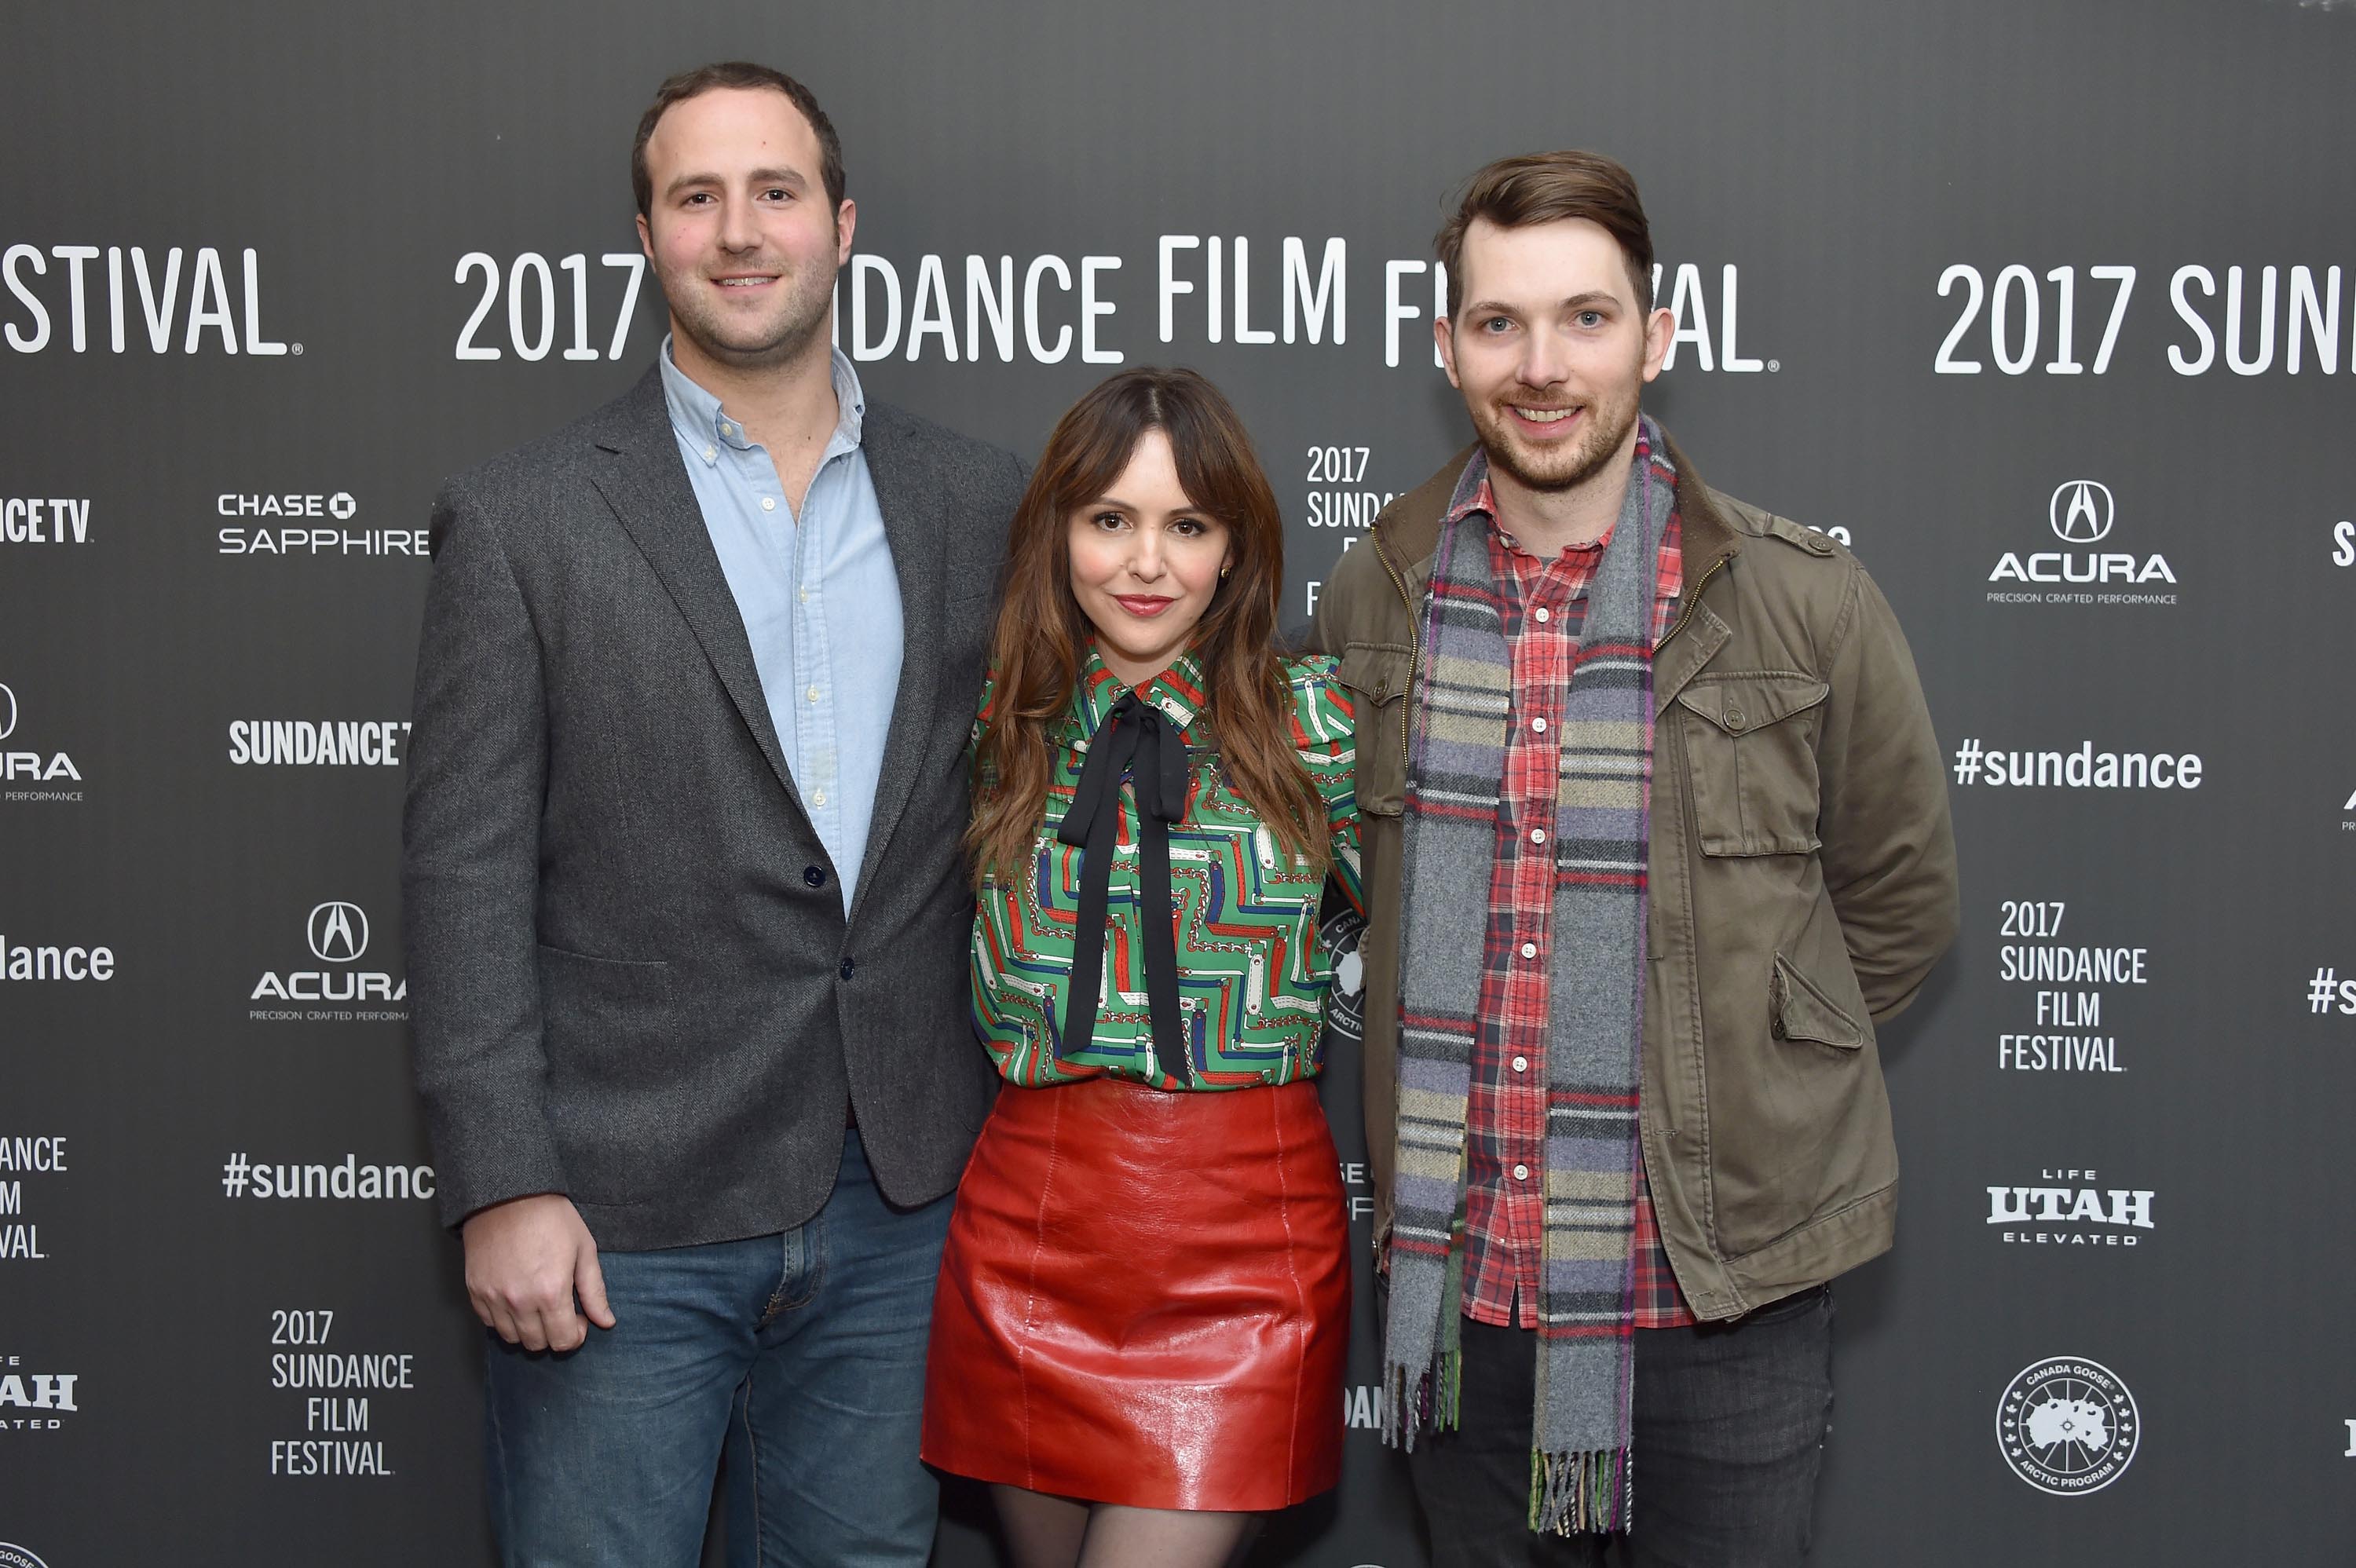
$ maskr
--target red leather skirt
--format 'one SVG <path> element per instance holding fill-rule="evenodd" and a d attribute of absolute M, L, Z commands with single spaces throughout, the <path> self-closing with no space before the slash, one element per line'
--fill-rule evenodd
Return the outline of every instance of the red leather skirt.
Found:
<path fill-rule="evenodd" d="M 1168 1093 L 1100 1077 L 1055 1087 L 1002 1089 L 962 1179 L 934 1301 L 923 1425 L 923 1459 L 948 1472 L 1078 1499 L 1157 1509 L 1266 1511 L 1297 1503 L 1336 1484 L 1344 1435 L 1341 1396 L 1348 1333 L 1347 1220 L 1334 1148 L 1312 1083 L 1210 1093 Z"/>

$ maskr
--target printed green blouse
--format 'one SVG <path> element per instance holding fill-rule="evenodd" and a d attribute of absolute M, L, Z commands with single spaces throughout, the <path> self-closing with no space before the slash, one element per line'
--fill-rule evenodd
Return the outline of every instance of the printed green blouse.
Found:
<path fill-rule="evenodd" d="M 1074 1045 L 1063 1040 L 1087 851 L 1058 839 L 1094 738 L 1128 691 L 1091 650 L 1059 731 L 1051 735 L 1058 752 L 1031 873 L 1017 885 L 993 876 L 982 885 L 973 932 L 972 986 L 977 1031 L 1007 1082 L 1032 1088 L 1111 1073 L 1167 1090 L 1227 1090 L 1309 1079 L 1322 1068 L 1320 1025 L 1334 958 L 1317 938 L 1324 875 L 1284 850 L 1262 820 L 1231 789 L 1215 756 L 1198 663 L 1189 653 L 1138 692 L 1186 741 L 1184 812 L 1168 829 L 1179 1010 L 1190 1083 L 1165 1072 L 1155 1051 L 1141 922 L 1140 824 L 1133 784 L 1119 784 L 1119 816 L 1108 879 L 1102 986 L 1089 1040 Z M 1287 661 L 1293 742 L 1327 809 L 1332 876 L 1354 907 L 1361 902 L 1353 709 L 1328 656 Z M 975 730 L 977 741 L 992 719 L 995 682 L 985 690 Z"/>

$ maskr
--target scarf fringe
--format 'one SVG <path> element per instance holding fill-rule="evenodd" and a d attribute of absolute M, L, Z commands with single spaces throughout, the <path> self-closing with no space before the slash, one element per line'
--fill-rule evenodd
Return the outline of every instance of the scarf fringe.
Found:
<path fill-rule="evenodd" d="M 1632 1510 L 1633 1465 L 1630 1451 L 1623 1448 L 1553 1454 L 1533 1451 L 1529 1529 L 1561 1535 L 1627 1531 Z"/>
<path fill-rule="evenodd" d="M 1387 1365 L 1382 1396 L 1385 1442 L 1411 1453 L 1417 1435 L 1461 1428 L 1462 1351 L 1451 1344 L 1437 1351 L 1430 1366 L 1417 1371 L 1398 1364 Z"/>
<path fill-rule="evenodd" d="M 1394 1342 L 1390 1327 L 1386 1325 L 1382 1396 L 1384 1435 L 1387 1445 L 1411 1452 L 1417 1434 L 1461 1429 L 1462 1287 L 1466 1253 L 1467 1203 L 1461 1152 L 1457 1206 L 1451 1223 L 1449 1251 L 1442 1271 L 1433 1347 L 1427 1360 L 1414 1366 L 1390 1356 Z M 1394 1314 L 1398 1310 L 1398 1286 L 1394 1285 Z M 1406 1352 L 1420 1358 L 1419 1346 Z"/>

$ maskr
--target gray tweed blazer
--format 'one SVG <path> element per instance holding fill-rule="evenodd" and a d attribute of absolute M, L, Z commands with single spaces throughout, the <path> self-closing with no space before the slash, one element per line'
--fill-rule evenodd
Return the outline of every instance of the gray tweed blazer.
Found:
<path fill-rule="evenodd" d="M 765 703 L 747 637 L 680 458 L 658 372 L 572 427 L 446 482 L 433 510 L 434 563 L 420 645 L 403 831 L 404 930 L 421 1093 L 446 1223 L 512 1196 L 567 1193 L 602 1246 L 633 1251 L 766 1234 L 809 1219 L 832 1189 L 849 1104 L 884 1193 L 904 1205 L 952 1189 L 996 1087 L 968 1011 L 970 898 L 959 843 L 968 811 L 965 758 L 1007 528 L 1024 475 L 1012 455 L 871 400 L 862 434 L 903 597 L 906 647 L 856 901 L 846 919 L 832 868 L 800 804 Z"/>

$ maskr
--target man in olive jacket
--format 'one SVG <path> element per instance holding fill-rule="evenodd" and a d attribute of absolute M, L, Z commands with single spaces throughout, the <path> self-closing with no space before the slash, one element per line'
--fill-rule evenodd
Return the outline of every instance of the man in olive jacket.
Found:
<path fill-rule="evenodd" d="M 1831 1394 L 1829 1280 L 1891 1245 L 1898 1164 L 1874 1031 L 1911 1003 L 1957 930 L 1955 868 L 1942 759 L 1908 648 L 1889 605 L 1855 558 L 1830 539 L 1711 490 L 1637 403 L 1665 358 L 1674 321 L 1651 304 L 1652 244 L 1633 178 L 1609 158 L 1558 153 L 1505 161 L 1477 174 L 1439 242 L 1451 296 L 1435 336 L 1480 440 L 1387 509 L 1325 583 L 1312 635 L 1358 703 L 1358 790 L 1371 925 L 1364 935 L 1365 1112 L 1389 1317 L 1387 1367 L 1438 1563 L 1591 1562 L 1621 1530 L 1636 1561 L 1787 1565 L 1804 1558 Z M 1580 644 L 1613 593 L 1631 607 L 1624 658 Z M 1615 770 L 1609 734 L 1642 735 Z M 1631 1530 L 1632 1473 L 1644 1494 Z"/>

